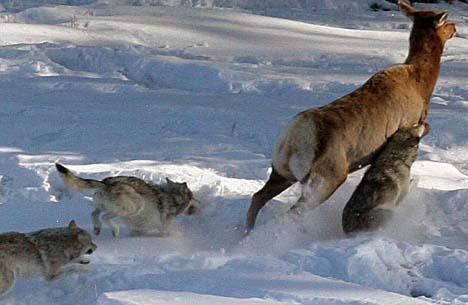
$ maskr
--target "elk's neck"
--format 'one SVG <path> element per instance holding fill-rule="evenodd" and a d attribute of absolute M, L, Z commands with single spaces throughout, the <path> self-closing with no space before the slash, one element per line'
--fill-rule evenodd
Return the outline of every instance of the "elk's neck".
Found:
<path fill-rule="evenodd" d="M 440 73 L 440 63 L 443 50 L 443 45 L 438 41 L 421 40 L 421 41 L 410 42 L 410 51 L 405 63 L 412 66 L 417 85 L 423 97 L 429 102 L 431 96 Z"/>

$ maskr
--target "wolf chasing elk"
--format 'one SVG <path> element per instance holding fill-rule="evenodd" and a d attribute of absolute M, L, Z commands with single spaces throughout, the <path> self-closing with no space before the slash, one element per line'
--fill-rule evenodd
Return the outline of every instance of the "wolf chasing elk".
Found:
<path fill-rule="evenodd" d="M 405 194 L 409 185 L 409 169 L 416 158 L 419 141 L 430 129 L 426 122 L 430 100 L 439 74 L 441 57 L 445 43 L 456 34 L 455 24 L 447 21 L 447 12 L 420 11 L 401 1 L 399 5 L 404 14 L 413 21 L 408 58 L 403 64 L 388 68 L 372 76 L 364 85 L 353 92 L 327 105 L 301 112 L 291 121 L 277 144 L 272 160 L 272 173 L 263 188 L 253 195 L 247 215 L 246 226 L 247 233 L 253 229 L 257 215 L 268 201 L 298 181 L 301 185 L 302 193 L 296 204 L 291 208 L 291 212 L 300 213 L 305 209 L 316 207 L 327 199 L 345 180 L 348 174 L 366 165 L 371 165 L 345 208 L 343 215 L 343 228 L 346 233 L 373 227 L 378 218 L 385 215 L 385 205 L 398 203 Z M 57 169 L 67 185 L 77 190 L 92 190 L 97 204 L 92 216 L 95 234 L 99 234 L 101 229 L 100 213 L 104 212 L 104 219 L 112 229 L 114 236 L 118 236 L 119 228 L 112 218 L 120 217 L 137 231 L 157 229 L 166 236 L 169 225 L 176 215 L 183 213 L 192 214 L 201 208 L 185 183 L 175 183 L 169 180 L 165 186 L 151 185 L 135 177 L 111 177 L 100 181 L 80 178 L 58 163 Z M 88 264 L 89 260 L 86 256 L 91 254 L 97 249 L 89 233 L 79 228 L 73 220 L 68 227 L 42 230 L 30 233 L 11 232 L 0 234 L 0 295 L 12 288 L 16 278 L 41 276 L 51 280 L 71 271 L 65 268 L 70 263 Z M 381 176 L 392 184 L 379 185 Z"/>

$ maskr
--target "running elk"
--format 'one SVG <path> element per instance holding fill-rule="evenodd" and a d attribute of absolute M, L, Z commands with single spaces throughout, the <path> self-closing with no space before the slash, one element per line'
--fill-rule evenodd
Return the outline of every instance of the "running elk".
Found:
<path fill-rule="evenodd" d="M 410 127 L 426 119 L 432 93 L 439 75 L 441 57 L 445 43 L 456 34 L 455 24 L 447 21 L 448 13 L 417 10 L 405 2 L 400 1 L 399 5 L 404 14 L 413 21 L 410 37 L 409 55 L 403 64 L 390 67 L 373 75 L 364 85 L 353 92 L 327 105 L 301 112 L 291 121 L 277 144 L 272 160 L 272 173 L 263 188 L 253 195 L 246 222 L 246 233 L 253 229 L 257 215 L 268 201 L 282 192 L 296 182 L 301 182 L 302 194 L 291 210 L 300 213 L 306 206 L 312 209 L 328 199 L 346 179 L 348 174 L 373 162 L 373 159 L 389 138 L 400 128 Z"/>

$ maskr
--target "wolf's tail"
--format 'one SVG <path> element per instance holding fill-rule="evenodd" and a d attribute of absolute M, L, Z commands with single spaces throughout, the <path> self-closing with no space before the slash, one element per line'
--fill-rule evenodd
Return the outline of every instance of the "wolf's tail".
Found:
<path fill-rule="evenodd" d="M 55 164 L 57 170 L 64 181 L 65 185 L 77 191 L 97 190 L 105 186 L 103 182 L 97 180 L 89 179 L 84 179 L 79 177 L 75 175 L 68 169 L 62 165 L 58 163 Z"/>

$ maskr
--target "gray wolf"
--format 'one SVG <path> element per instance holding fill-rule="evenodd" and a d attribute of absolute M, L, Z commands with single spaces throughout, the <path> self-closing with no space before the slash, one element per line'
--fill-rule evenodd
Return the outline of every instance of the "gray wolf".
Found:
<path fill-rule="evenodd" d="M 342 223 L 344 232 L 348 234 L 353 232 L 373 230 L 383 225 L 390 220 L 392 214 L 392 210 L 399 204 L 406 195 L 411 187 L 410 178 L 410 170 L 412 165 L 417 158 L 420 139 L 430 131 L 430 124 L 424 123 L 411 128 L 406 128 L 398 130 L 387 142 L 385 146 L 372 165 L 367 169 L 362 180 L 350 198 L 344 209 L 342 217 Z"/>
<path fill-rule="evenodd" d="M 268 180 L 262 189 L 253 195 L 246 222 L 246 233 L 253 229 L 257 215 L 267 202 L 297 182 L 301 183 L 302 193 L 296 204 L 292 207 L 292 211 L 299 213 L 306 207 L 310 209 L 314 208 L 329 198 L 346 179 L 348 174 L 372 163 L 375 157 L 387 141 L 398 129 L 411 127 L 422 121 L 426 121 L 431 96 L 439 75 L 441 57 L 445 43 L 456 34 L 455 24 L 447 21 L 448 12 L 420 11 L 405 3 L 399 2 L 400 8 L 413 22 L 410 38 L 409 54 L 404 64 L 391 67 L 375 74 L 362 86 L 351 93 L 325 106 L 304 111 L 295 116 L 279 139 L 272 158 L 272 171 Z"/>
<path fill-rule="evenodd" d="M 193 196 L 186 183 L 176 183 L 167 178 L 167 184 L 163 185 L 150 184 L 139 178 L 126 176 L 109 177 L 102 180 L 84 179 L 75 175 L 68 169 L 57 162 L 56 167 L 66 186 L 80 192 L 91 192 L 95 208 L 92 214 L 95 235 L 100 235 L 102 225 L 99 214 L 104 213 L 102 219 L 112 230 L 113 237 L 119 237 L 120 227 L 113 219 L 119 217 L 132 229 L 134 234 L 141 234 L 158 229 L 162 236 L 169 236 L 169 226 L 178 214 L 190 215 L 198 213 L 200 209 L 200 203 Z"/>
<path fill-rule="evenodd" d="M 70 221 L 68 227 L 47 229 L 29 233 L 25 233 L 11 232 L 0 234 L 0 294 L 5 293 L 13 287 L 16 278 L 22 278 L 43 277 L 48 280 L 52 280 L 72 271 L 63 268 L 70 263 L 87 264 L 90 262 L 87 256 L 91 254 L 96 250 L 97 246 L 92 242 L 90 234 L 86 231 L 78 227 L 74 221 Z"/>

